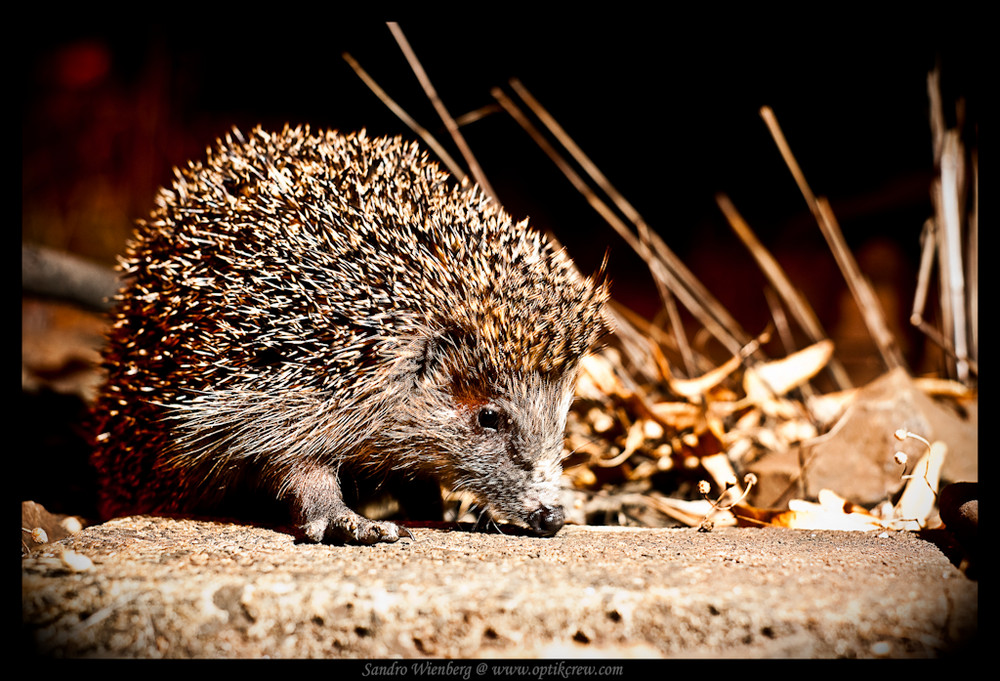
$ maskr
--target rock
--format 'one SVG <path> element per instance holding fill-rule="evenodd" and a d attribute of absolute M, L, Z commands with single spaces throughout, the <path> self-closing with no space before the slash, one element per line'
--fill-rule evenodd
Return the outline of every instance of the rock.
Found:
<path fill-rule="evenodd" d="M 551 539 L 412 527 L 416 541 L 363 547 L 299 544 L 288 534 L 254 526 L 180 519 L 137 517 L 92 526 L 22 561 L 22 629 L 25 647 L 43 656 L 156 658 L 279 657 L 404 658 L 407 672 L 421 658 L 627 657 L 924 657 L 967 652 L 977 639 L 978 586 L 954 567 L 936 546 L 911 533 L 810 532 L 773 528 L 727 528 L 711 531 L 568 526 Z M 90 559 L 93 567 L 77 572 L 57 557 L 68 550 Z"/>
<path fill-rule="evenodd" d="M 21 506 L 22 514 L 22 553 L 26 554 L 44 544 L 62 539 L 82 529 L 82 523 L 78 517 L 51 513 L 42 505 L 32 501 L 24 501 Z"/>
<path fill-rule="evenodd" d="M 960 482 L 947 485 L 939 495 L 940 516 L 947 529 L 959 543 L 964 553 L 964 558 L 968 562 L 967 573 L 975 574 L 978 567 L 978 483 Z"/>
<path fill-rule="evenodd" d="M 918 389 L 905 371 L 895 369 L 859 390 L 841 418 L 830 432 L 802 445 L 801 456 L 804 468 L 805 494 L 813 499 L 822 488 L 830 489 L 858 504 L 871 506 L 887 499 L 902 487 L 901 468 L 892 458 L 896 450 L 905 451 L 912 462 L 916 462 L 925 450 L 912 440 L 901 444 L 893 435 L 897 429 L 904 428 L 931 441 L 942 440 L 949 446 L 942 473 L 943 480 L 976 480 L 978 476 L 978 436 L 974 407 L 966 419 L 939 404 Z"/>

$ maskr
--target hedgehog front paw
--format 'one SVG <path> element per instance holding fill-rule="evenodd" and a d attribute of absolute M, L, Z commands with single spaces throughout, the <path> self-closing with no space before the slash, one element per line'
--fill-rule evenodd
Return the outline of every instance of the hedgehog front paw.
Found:
<path fill-rule="evenodd" d="M 374 521 L 348 510 L 324 520 L 317 520 L 302 526 L 303 531 L 310 540 L 318 542 L 349 543 L 353 544 L 370 545 L 382 542 L 391 543 L 398 541 L 403 536 L 413 539 L 412 535 L 407 529 L 388 521 Z"/>
<path fill-rule="evenodd" d="M 413 538 L 409 531 L 387 521 L 373 521 L 353 511 L 344 502 L 337 477 L 330 469 L 317 466 L 302 466 L 292 472 L 288 480 L 288 486 L 291 491 L 292 511 L 299 529 L 308 539 L 315 542 L 344 543 L 368 545 L 384 542 L 390 543 L 398 541 L 401 536 Z"/>

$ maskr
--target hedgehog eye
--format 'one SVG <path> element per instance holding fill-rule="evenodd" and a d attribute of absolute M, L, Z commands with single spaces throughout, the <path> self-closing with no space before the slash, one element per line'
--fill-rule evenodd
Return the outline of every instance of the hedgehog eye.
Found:
<path fill-rule="evenodd" d="M 480 427 L 493 430 L 498 430 L 500 423 L 500 413 L 494 409 L 488 408 L 483 408 L 478 413 L 477 421 Z"/>

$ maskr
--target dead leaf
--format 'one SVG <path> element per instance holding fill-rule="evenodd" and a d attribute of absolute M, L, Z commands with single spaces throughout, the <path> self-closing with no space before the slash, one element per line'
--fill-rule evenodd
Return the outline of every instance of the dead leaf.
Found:
<path fill-rule="evenodd" d="M 918 530 L 924 528 L 928 519 L 934 511 L 941 470 L 947 451 L 947 446 L 942 441 L 935 441 L 928 452 L 919 459 L 912 472 L 901 496 L 894 509 L 894 518 L 893 527 L 899 529 Z"/>
<path fill-rule="evenodd" d="M 670 387 L 674 393 L 683 397 L 693 398 L 704 395 L 735 371 L 742 364 L 742 358 L 738 355 L 731 358 L 721 365 L 694 379 L 680 379 L 670 375 L 666 378 Z"/>
<path fill-rule="evenodd" d="M 834 512 L 820 507 L 815 510 L 795 510 L 779 511 L 756 508 L 744 505 L 737 505 L 732 510 L 739 527 L 753 527 L 768 526 L 802 530 L 870 531 L 884 529 L 878 519 L 866 514 Z"/>
<path fill-rule="evenodd" d="M 727 510 L 717 510 L 709 500 L 685 500 L 668 497 L 655 493 L 647 494 L 649 505 L 659 512 L 692 527 L 698 527 L 706 517 L 711 517 L 714 526 L 731 526 L 735 524 L 735 517 Z"/>
<path fill-rule="evenodd" d="M 949 397 L 960 401 L 965 400 L 970 400 L 975 396 L 975 391 L 960 382 L 948 379 L 944 379 L 927 377 L 916 377 L 912 379 L 916 386 L 927 395 L 933 397 Z"/>
<path fill-rule="evenodd" d="M 581 361 L 581 371 L 577 386 L 578 394 L 585 396 L 594 396 L 599 399 L 627 394 L 624 387 L 616 375 L 613 363 L 602 354 L 595 354 L 586 355 Z M 612 348 L 603 352 L 613 352 Z"/>
<path fill-rule="evenodd" d="M 725 489 L 730 486 L 737 487 L 737 476 L 728 457 L 724 452 L 703 457 L 700 460 L 701 465 L 709 474 L 719 489 Z"/>
<path fill-rule="evenodd" d="M 810 414 L 816 419 L 817 423 L 825 427 L 831 426 L 843 413 L 858 392 L 857 387 L 847 390 L 811 396 L 806 400 L 806 405 Z"/>
<path fill-rule="evenodd" d="M 734 505 L 733 512 L 740 527 L 772 526 L 803 530 L 822 530 L 867 531 L 884 529 L 886 525 L 862 507 L 852 503 L 829 490 L 821 490 L 818 503 L 797 499 L 788 502 L 789 510 L 762 509 L 743 504 Z"/>
<path fill-rule="evenodd" d="M 744 389 L 749 400 L 759 404 L 785 394 L 789 391 L 803 384 L 818 373 L 828 362 L 832 356 L 834 346 L 831 340 L 823 340 L 784 358 L 761 364 L 747 369 L 744 374 Z"/>
<path fill-rule="evenodd" d="M 703 410 L 699 406 L 684 402 L 660 402 L 650 405 L 650 410 L 655 418 L 662 423 L 679 431 L 692 429 L 699 425 L 704 419 Z"/>

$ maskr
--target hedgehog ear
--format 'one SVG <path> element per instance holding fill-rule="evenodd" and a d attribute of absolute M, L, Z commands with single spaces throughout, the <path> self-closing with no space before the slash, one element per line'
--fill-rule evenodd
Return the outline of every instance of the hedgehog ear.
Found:
<path fill-rule="evenodd" d="M 452 327 L 431 334 L 422 339 L 417 358 L 416 380 L 425 380 L 444 369 L 447 356 L 459 350 L 467 345 L 469 341 L 469 335 L 460 329 Z"/>

